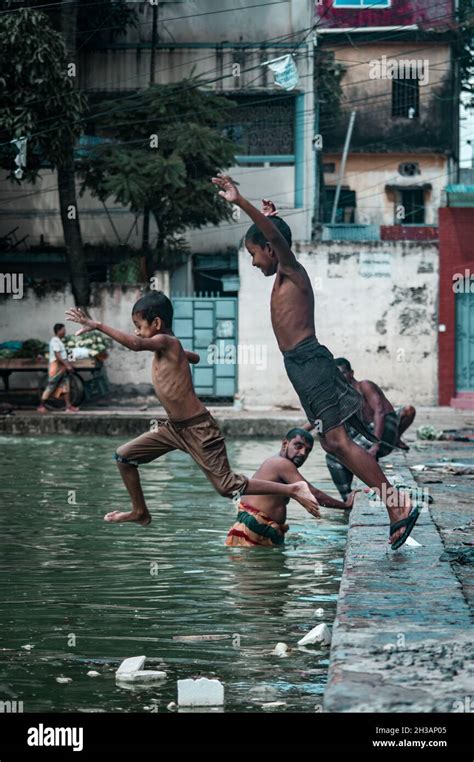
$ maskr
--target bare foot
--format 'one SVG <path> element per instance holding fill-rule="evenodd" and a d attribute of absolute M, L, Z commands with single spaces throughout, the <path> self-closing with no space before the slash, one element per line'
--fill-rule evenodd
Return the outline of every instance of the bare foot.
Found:
<path fill-rule="evenodd" d="M 400 437 L 396 443 L 396 447 L 397 447 L 405 451 L 409 451 L 411 449 L 410 448 Z"/>
<path fill-rule="evenodd" d="M 132 521 L 138 523 L 143 526 L 148 526 L 151 522 L 151 516 L 148 512 L 144 513 L 134 513 L 133 511 L 127 512 L 113 511 L 108 513 L 104 516 L 104 520 L 108 522 L 125 522 Z"/>
<path fill-rule="evenodd" d="M 42 414 L 47 413 L 47 409 L 44 405 L 40 405 L 37 409 L 37 412 L 42 413 Z"/>
<path fill-rule="evenodd" d="M 406 492 L 399 490 L 398 491 L 400 507 L 387 506 L 387 510 L 389 514 L 391 524 L 408 517 L 412 508 L 411 501 Z M 389 544 L 394 543 L 398 538 L 402 536 L 406 529 L 406 527 L 402 527 L 394 532 L 389 538 Z M 388 503 L 393 503 L 394 499 L 391 495 L 388 499 Z"/>
<path fill-rule="evenodd" d="M 308 486 L 305 482 L 301 481 L 302 482 L 297 482 L 291 485 L 294 491 L 292 497 L 297 501 L 310 513 L 316 518 L 320 518 L 319 504 L 311 492 Z"/>
<path fill-rule="evenodd" d="M 348 510 L 352 509 L 355 501 L 355 499 L 358 493 L 362 491 L 363 490 L 357 489 L 351 492 L 347 497 L 345 501 L 345 506 Z"/>

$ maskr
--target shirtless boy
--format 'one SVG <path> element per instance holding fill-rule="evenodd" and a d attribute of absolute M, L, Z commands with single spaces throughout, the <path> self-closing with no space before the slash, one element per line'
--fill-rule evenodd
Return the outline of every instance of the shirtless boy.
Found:
<path fill-rule="evenodd" d="M 361 400 L 360 394 L 350 386 L 337 369 L 332 353 L 317 341 L 315 334 L 314 313 L 314 296 L 310 278 L 291 250 L 291 232 L 287 224 L 277 216 L 266 216 L 241 195 L 232 178 L 222 174 L 211 179 L 220 189 L 218 194 L 227 201 L 240 207 L 254 223 L 246 233 L 245 244 L 252 258 L 252 263 L 267 277 L 276 275 L 271 297 L 271 319 L 278 345 L 283 355 L 286 370 L 309 421 L 316 424 L 321 445 L 325 451 L 332 454 L 378 494 L 385 503 L 391 521 L 389 542 L 394 550 L 404 544 L 413 529 L 419 514 L 419 508 L 412 508 L 408 496 L 398 492 L 386 478 L 375 458 L 349 438 L 344 425 L 346 421 L 370 439 L 377 441 L 364 425 L 360 416 Z"/>
<path fill-rule="evenodd" d="M 288 499 L 284 496 L 256 495 L 247 495 L 240 502 L 236 521 L 227 535 L 226 545 L 246 547 L 283 545 L 288 526 L 285 522 Z M 302 428 L 293 428 L 287 434 L 281 445 L 279 454 L 266 459 L 254 475 L 255 478 L 269 480 L 284 484 L 290 484 L 305 481 L 319 505 L 330 508 L 351 510 L 356 492 L 351 493 L 344 502 L 331 497 L 318 489 L 304 479 L 298 470 L 304 464 L 312 450 L 314 439 Z"/>
<path fill-rule="evenodd" d="M 182 450 L 190 455 L 222 496 L 233 498 L 241 494 L 262 495 L 277 495 L 295 499 L 307 509 L 317 513 L 317 502 L 305 481 L 289 484 L 278 484 L 233 473 L 228 462 L 224 438 L 211 414 L 195 394 L 189 364 L 199 362 L 199 355 L 184 349 L 172 331 L 173 308 L 171 302 L 163 292 L 152 291 L 137 301 L 132 310 L 132 319 L 135 326 L 135 334 L 131 335 L 90 318 L 81 309 L 71 308 L 66 313 L 67 318 L 83 326 L 75 335 L 94 330 L 99 330 L 133 352 L 153 352 L 152 379 L 156 394 L 169 417 L 158 422 L 157 430 L 146 433 L 118 448 L 115 458 L 132 502 L 131 512 L 111 511 L 103 519 L 112 522 L 134 521 L 146 527 L 152 520 L 141 488 L 138 467 L 174 450 Z"/>

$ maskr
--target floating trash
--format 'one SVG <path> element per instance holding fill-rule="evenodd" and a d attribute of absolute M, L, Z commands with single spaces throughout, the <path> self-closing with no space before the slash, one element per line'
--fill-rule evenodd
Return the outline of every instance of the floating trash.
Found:
<path fill-rule="evenodd" d="M 224 685 L 217 679 L 200 678 L 198 679 L 183 679 L 177 681 L 178 693 L 178 705 L 182 707 L 205 706 L 215 707 L 224 705 Z"/>
<path fill-rule="evenodd" d="M 320 642 L 324 645 L 329 645 L 331 641 L 331 634 L 329 628 L 326 624 L 320 624 L 315 627 L 301 639 L 298 641 L 298 645 L 302 646 L 316 643 Z"/>

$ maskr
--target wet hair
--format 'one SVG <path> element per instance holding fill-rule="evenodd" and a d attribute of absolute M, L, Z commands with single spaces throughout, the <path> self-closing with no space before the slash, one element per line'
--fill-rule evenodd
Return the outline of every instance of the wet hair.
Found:
<path fill-rule="evenodd" d="M 342 357 L 335 359 L 335 363 L 337 366 L 341 366 L 345 368 L 347 371 L 352 372 L 352 368 L 350 363 L 346 358 Z"/>
<path fill-rule="evenodd" d="M 289 441 L 297 436 L 303 437 L 306 441 L 312 447 L 314 443 L 314 439 L 309 432 L 301 428 L 296 427 L 289 430 L 285 437 L 285 439 Z"/>
<path fill-rule="evenodd" d="M 263 248 L 267 242 L 267 238 L 256 224 L 252 224 L 247 231 L 245 235 L 245 240 L 260 246 Z M 292 235 L 291 230 L 287 223 L 284 220 L 277 216 L 268 217 L 273 222 L 288 244 L 291 248 L 292 242 Z"/>
<path fill-rule="evenodd" d="M 65 327 L 66 326 L 62 323 L 56 323 L 53 328 L 54 334 L 56 335 L 61 329 Z"/>
<path fill-rule="evenodd" d="M 147 293 L 136 302 L 132 310 L 132 315 L 139 313 L 150 325 L 157 316 L 162 320 L 168 329 L 172 329 L 173 311 L 173 306 L 169 298 L 161 291 L 154 290 Z"/>

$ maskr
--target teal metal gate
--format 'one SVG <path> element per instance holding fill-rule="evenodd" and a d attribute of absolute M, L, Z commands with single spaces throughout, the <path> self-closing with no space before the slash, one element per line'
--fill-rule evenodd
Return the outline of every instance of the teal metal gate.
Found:
<path fill-rule="evenodd" d="M 237 390 L 237 363 L 238 303 L 236 298 L 206 297 L 172 297 L 174 310 L 173 331 L 182 342 L 184 348 L 194 351 L 200 355 L 200 364 L 191 366 L 196 394 L 203 397 L 226 398 L 233 397 Z"/>
<path fill-rule="evenodd" d="M 474 293 L 468 292 L 456 294 L 456 391 L 461 392 L 474 392 Z"/>

